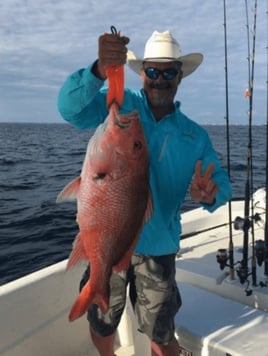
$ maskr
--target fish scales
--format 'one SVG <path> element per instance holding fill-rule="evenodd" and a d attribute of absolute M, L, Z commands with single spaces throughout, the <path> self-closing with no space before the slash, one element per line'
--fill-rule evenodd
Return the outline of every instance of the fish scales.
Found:
<path fill-rule="evenodd" d="M 90 264 L 90 278 L 79 294 L 70 312 L 69 320 L 73 320 L 83 315 L 91 304 L 97 304 L 103 312 L 107 311 L 109 304 L 109 279 L 113 269 L 118 271 L 127 269 L 142 226 L 150 217 L 152 213 L 152 204 L 149 183 L 149 154 L 141 123 L 137 111 L 119 116 L 116 104 L 112 104 L 106 122 L 100 125 L 89 142 L 85 159 L 80 176 L 64 188 L 58 197 L 58 201 L 77 198 L 77 220 L 79 231 L 69 258 L 68 269 L 82 259 L 86 259 Z"/>

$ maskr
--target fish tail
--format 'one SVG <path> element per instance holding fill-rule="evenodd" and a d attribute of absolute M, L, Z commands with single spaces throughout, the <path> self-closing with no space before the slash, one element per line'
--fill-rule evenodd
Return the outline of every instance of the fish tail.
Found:
<path fill-rule="evenodd" d="M 104 315 L 108 310 L 109 306 L 109 290 L 104 293 L 100 291 L 94 292 L 92 291 L 91 286 L 89 281 L 88 281 L 80 293 L 72 307 L 70 312 L 69 315 L 69 321 L 73 321 L 81 316 L 86 313 L 91 304 L 97 304 L 100 308 Z"/>
<path fill-rule="evenodd" d="M 108 66 L 106 69 L 106 74 L 108 81 L 109 86 L 107 96 L 107 107 L 110 108 L 111 104 L 115 102 L 118 104 L 119 108 L 121 107 L 123 103 L 124 93 L 124 69 L 123 65 L 117 65 L 113 66 Z"/>

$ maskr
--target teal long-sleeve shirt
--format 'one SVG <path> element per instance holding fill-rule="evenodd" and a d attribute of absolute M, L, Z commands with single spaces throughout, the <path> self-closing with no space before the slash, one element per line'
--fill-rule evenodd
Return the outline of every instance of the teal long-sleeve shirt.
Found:
<path fill-rule="evenodd" d="M 150 160 L 150 185 L 152 193 L 154 210 L 152 218 L 144 225 L 135 252 L 146 255 L 158 256 L 175 253 L 179 250 L 181 229 L 180 218 L 180 209 L 189 188 L 197 160 L 203 160 L 203 171 L 212 161 L 215 165 L 212 178 L 220 188 L 212 205 L 202 204 L 205 209 L 212 212 L 231 198 L 231 188 L 227 173 L 221 167 L 215 150 L 207 133 L 203 128 L 183 114 L 180 110 L 180 103 L 175 101 L 175 111 L 159 121 L 155 120 L 152 112 L 149 107 L 144 90 L 137 91 L 125 89 L 123 107 L 119 110 L 123 113 L 132 112 L 135 108 L 139 113 L 149 148 Z M 104 81 L 96 78 L 88 67 L 77 71 L 67 78 L 59 93 L 58 102 L 58 109 L 64 119 L 80 129 L 95 128 L 104 121 L 108 114 L 106 103 L 107 88 L 104 87 Z"/>

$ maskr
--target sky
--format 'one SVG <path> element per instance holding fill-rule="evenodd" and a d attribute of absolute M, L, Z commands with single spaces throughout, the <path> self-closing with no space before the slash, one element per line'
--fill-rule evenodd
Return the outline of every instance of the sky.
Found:
<path fill-rule="evenodd" d="M 247 0 L 249 23 L 249 42 L 247 37 L 246 0 L 226 0 L 227 62 L 227 72 L 225 66 L 223 0 L 189 0 L 185 1 L 171 0 L 126 0 L 122 1 L 100 0 L 1 0 L 0 5 L 0 122 L 13 122 L 60 123 L 64 122 L 57 110 L 57 97 L 59 89 L 67 77 L 76 70 L 87 67 L 97 58 L 98 44 L 98 37 L 105 32 L 110 32 L 111 24 L 131 39 L 128 47 L 143 58 L 144 45 L 154 30 L 162 31 L 169 30 L 180 44 L 183 55 L 193 52 L 201 52 L 205 56 L 202 65 L 191 75 L 182 81 L 176 97 L 182 104 L 181 109 L 188 116 L 201 124 L 226 124 L 226 97 L 225 74 L 228 73 L 228 102 L 229 106 L 228 117 L 230 124 L 248 124 L 249 100 L 243 96 L 249 82 L 249 65 L 252 61 L 254 8 L 255 0 Z M 265 124 L 267 119 L 267 0 L 258 0 L 254 75 L 252 124 Z M 126 67 L 126 87 L 140 89 L 141 85 L 140 77 Z"/>

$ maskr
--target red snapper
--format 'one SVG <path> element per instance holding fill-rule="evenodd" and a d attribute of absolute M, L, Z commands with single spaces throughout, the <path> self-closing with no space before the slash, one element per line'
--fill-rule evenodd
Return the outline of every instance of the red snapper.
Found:
<path fill-rule="evenodd" d="M 90 262 L 90 278 L 81 291 L 74 304 L 69 315 L 69 321 L 74 320 L 84 314 L 92 303 L 97 304 L 104 313 L 108 310 L 109 302 L 109 280 L 113 269 L 117 271 L 126 270 L 129 266 L 131 257 L 143 225 L 150 217 L 152 213 L 152 204 L 149 186 L 149 156 L 147 146 L 139 116 L 136 111 L 124 115 L 118 114 L 117 104 L 113 103 L 110 108 L 109 114 L 105 122 L 98 127 L 94 135 L 89 142 L 80 177 L 68 184 L 59 195 L 57 201 L 77 199 L 77 222 L 79 226 L 79 232 L 75 240 L 73 250 L 70 255 L 67 267 L 68 269 L 83 258 Z"/>

